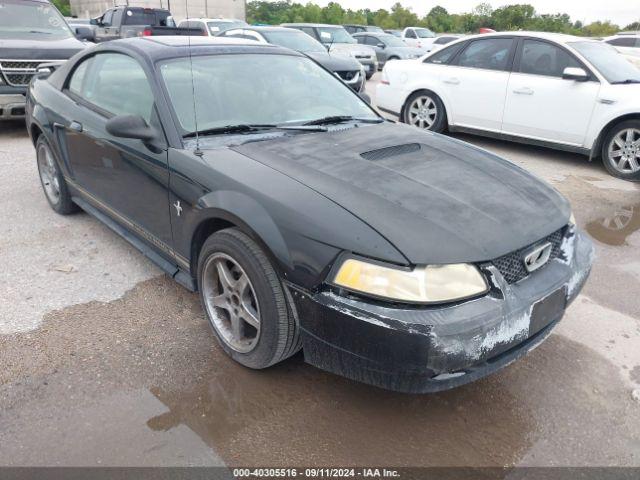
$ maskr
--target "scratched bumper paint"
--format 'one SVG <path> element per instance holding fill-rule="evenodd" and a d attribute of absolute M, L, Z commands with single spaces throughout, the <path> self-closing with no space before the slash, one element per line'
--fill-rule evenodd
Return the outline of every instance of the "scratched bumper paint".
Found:
<path fill-rule="evenodd" d="M 320 368 L 363 382 L 394 390 L 413 392 L 427 392 L 448 389 L 483 377 L 507 365 L 537 346 L 546 338 L 562 316 L 566 308 L 580 291 L 589 274 L 594 256 L 593 246 L 587 236 L 575 228 L 571 228 L 562 244 L 560 256 L 519 282 L 509 285 L 496 268 L 488 264 L 481 267 L 490 280 L 491 292 L 480 298 L 452 305 L 408 308 L 401 308 L 344 297 L 328 291 L 312 294 L 292 289 L 302 331 L 305 358 L 307 362 Z"/>

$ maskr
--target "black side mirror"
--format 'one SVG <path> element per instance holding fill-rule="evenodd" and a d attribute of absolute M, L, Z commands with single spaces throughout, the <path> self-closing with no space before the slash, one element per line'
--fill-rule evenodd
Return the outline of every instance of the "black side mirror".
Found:
<path fill-rule="evenodd" d="M 386 45 L 385 44 L 381 42 L 382 43 L 378 43 L 376 46 L 381 49 L 385 49 L 386 47 Z"/>
<path fill-rule="evenodd" d="M 580 82 L 588 81 L 589 76 L 585 70 L 581 68 L 575 67 L 568 67 L 563 70 L 562 78 L 568 80 L 572 80 Z"/>
<path fill-rule="evenodd" d="M 361 92 L 357 95 L 361 96 L 359 97 L 368 104 L 371 105 L 372 99 L 371 101 L 371 97 L 368 94 L 364 92 Z"/>
<path fill-rule="evenodd" d="M 136 139 L 149 143 L 158 138 L 156 130 L 149 126 L 145 120 L 145 119 L 138 115 L 119 115 L 108 120 L 105 126 L 107 132 L 115 137 L 123 138 Z"/>
<path fill-rule="evenodd" d="M 94 33 L 90 28 L 84 27 L 76 27 L 75 30 L 76 35 L 75 35 L 77 39 L 82 40 L 94 40 Z"/>

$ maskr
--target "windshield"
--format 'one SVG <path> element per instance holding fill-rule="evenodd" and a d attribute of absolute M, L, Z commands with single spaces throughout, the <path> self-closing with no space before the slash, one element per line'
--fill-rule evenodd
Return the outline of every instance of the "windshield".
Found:
<path fill-rule="evenodd" d="M 189 58 L 172 59 L 161 64 L 160 71 L 179 122 L 185 133 L 195 132 L 194 109 L 196 105 L 198 131 L 231 125 L 298 124 L 331 116 L 351 116 L 373 120 L 379 118 L 365 102 L 337 77 L 327 72 L 307 57 L 289 55 L 231 54 L 231 55 L 193 56 L 193 88 Z"/>
<path fill-rule="evenodd" d="M 273 44 L 278 45 L 298 51 L 306 53 L 311 52 L 326 52 L 326 49 L 321 44 L 305 33 L 290 29 L 290 31 L 284 31 L 262 32 L 262 33 L 268 42 Z"/>
<path fill-rule="evenodd" d="M 383 29 L 377 26 L 369 26 L 365 29 L 370 32 L 382 33 L 384 32 Z"/>
<path fill-rule="evenodd" d="M 418 37 L 421 38 L 431 38 L 435 37 L 435 35 L 431 30 L 424 28 L 416 28 L 415 31 Z"/>
<path fill-rule="evenodd" d="M 234 28 L 240 28 L 247 25 L 247 23 L 243 21 L 237 20 L 239 21 L 211 21 L 207 22 L 207 25 L 211 34 L 214 34 Z"/>
<path fill-rule="evenodd" d="M 55 40 L 73 37 L 73 34 L 62 16 L 55 7 L 47 3 L 9 0 L 0 0 L 0 39 L 16 39 L 25 40 L 29 39 L 42 40 Z"/>
<path fill-rule="evenodd" d="M 402 40 L 392 35 L 386 35 L 382 36 L 382 35 L 377 37 L 384 42 L 386 46 L 391 47 L 407 47 L 408 45 Z"/>
<path fill-rule="evenodd" d="M 582 55 L 611 83 L 630 81 L 640 81 L 640 70 L 630 62 L 612 46 L 603 42 L 594 42 L 583 41 L 579 42 L 570 42 L 570 45 Z"/>
<path fill-rule="evenodd" d="M 320 36 L 323 43 L 347 43 L 352 44 L 357 42 L 354 38 L 350 36 L 348 32 L 342 27 L 319 27 Z"/>

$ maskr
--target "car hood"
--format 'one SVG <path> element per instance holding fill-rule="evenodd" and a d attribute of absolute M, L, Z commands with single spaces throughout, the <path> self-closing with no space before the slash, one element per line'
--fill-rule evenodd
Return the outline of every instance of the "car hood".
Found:
<path fill-rule="evenodd" d="M 375 51 L 371 48 L 359 44 L 337 43 L 339 44 L 334 43 L 331 47 L 330 53 L 334 54 L 351 55 L 375 56 Z"/>
<path fill-rule="evenodd" d="M 354 59 L 349 57 L 336 55 L 331 55 L 326 52 L 308 52 L 306 54 L 327 69 L 334 72 L 341 71 L 356 71 L 360 70 L 360 63 Z"/>
<path fill-rule="evenodd" d="M 387 49 L 389 53 L 395 53 L 409 55 L 417 55 L 421 56 L 424 55 L 424 50 L 419 48 L 407 46 L 406 47 L 402 46 L 404 47 L 390 47 Z"/>
<path fill-rule="evenodd" d="M 82 42 L 72 37 L 66 39 L 54 40 L 47 39 L 39 40 L 0 40 L 0 58 L 4 59 L 39 60 L 66 60 L 85 48 L 89 45 Z"/>
<path fill-rule="evenodd" d="M 493 259 L 532 243 L 566 225 L 570 215 L 569 203 L 553 188 L 517 166 L 486 151 L 447 137 L 400 124 L 385 123 L 354 128 L 339 128 L 329 132 L 300 135 L 244 144 L 232 148 L 236 151 L 273 168 L 315 190 L 349 211 L 387 239 L 413 264 L 435 264 L 483 261 Z"/>

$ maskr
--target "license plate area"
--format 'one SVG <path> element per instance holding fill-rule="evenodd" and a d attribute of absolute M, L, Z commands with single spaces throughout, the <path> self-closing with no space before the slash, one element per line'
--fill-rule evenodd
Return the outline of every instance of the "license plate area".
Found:
<path fill-rule="evenodd" d="M 533 305 L 529 329 L 529 336 L 534 335 L 553 321 L 558 319 L 563 313 L 566 307 L 566 287 L 562 287 L 537 302 Z"/>

